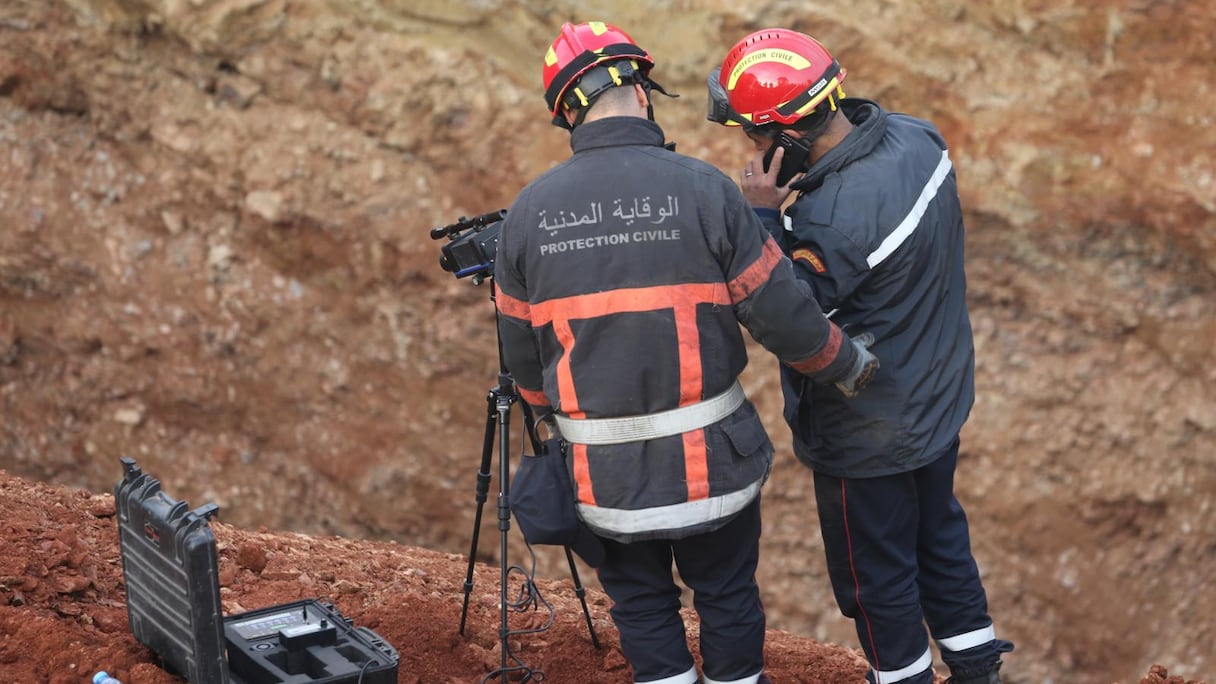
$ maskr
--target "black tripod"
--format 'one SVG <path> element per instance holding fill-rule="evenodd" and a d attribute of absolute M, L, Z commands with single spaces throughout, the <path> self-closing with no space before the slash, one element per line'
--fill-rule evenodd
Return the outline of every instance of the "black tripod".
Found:
<path fill-rule="evenodd" d="M 502 343 L 496 327 L 499 364 L 498 383 L 487 395 L 487 411 L 481 459 L 476 486 L 476 509 L 466 577 L 463 587 L 463 602 L 459 633 L 464 634 L 482 517 L 491 479 L 490 471 L 496 434 L 499 446 L 499 489 L 497 503 L 500 538 L 500 622 L 501 660 L 500 669 L 489 674 L 483 682 L 497 675 L 504 681 L 510 671 L 524 668 L 509 666 L 508 625 L 508 580 L 510 567 L 508 561 L 508 534 L 510 527 L 509 477 L 510 429 L 511 406 L 519 399 L 513 379 L 506 369 L 503 358 Z M 597 649 L 601 646 L 593 626 L 585 595 L 570 548 L 566 547 L 564 551 L 569 565 L 575 593 L 580 602 L 593 644 Z M 535 454 L 543 447 L 536 435 L 534 420 L 531 409 L 526 402 L 522 402 L 524 426 Z M 495 300 L 493 279 L 490 279 L 491 300 Z"/>

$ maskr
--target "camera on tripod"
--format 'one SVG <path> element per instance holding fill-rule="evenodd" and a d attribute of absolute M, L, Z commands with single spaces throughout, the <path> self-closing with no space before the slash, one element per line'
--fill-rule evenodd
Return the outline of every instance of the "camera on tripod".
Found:
<path fill-rule="evenodd" d="M 450 241 L 442 247 L 439 263 L 442 269 L 453 273 L 457 278 L 472 277 L 475 285 L 492 275 L 493 267 L 501 226 L 496 224 L 505 218 L 507 210 L 501 209 L 470 218 L 462 216 L 455 222 L 446 226 L 434 228 L 430 231 L 430 237 L 435 240 L 446 238 Z"/>
<path fill-rule="evenodd" d="M 499 602 L 500 622 L 499 626 L 500 660 L 499 668 L 481 680 L 486 683 L 496 676 L 504 683 L 510 678 L 526 682 L 543 680 L 544 673 L 527 665 L 511 650 L 510 637 L 547 630 L 553 623 L 555 614 L 551 605 L 542 598 L 534 582 L 535 557 L 532 570 L 510 565 L 508 559 L 508 535 L 512 515 L 509 496 L 511 407 L 520 400 L 514 381 L 505 365 L 501 336 L 498 340 L 498 384 L 486 394 L 486 420 L 480 466 L 477 472 L 473 529 L 464 584 L 459 633 L 465 634 L 484 507 L 492 477 L 491 472 L 496 430 L 499 459 L 497 504 L 498 508 L 500 589 Z M 491 278 L 490 299 L 494 301 L 493 269 L 501 228 L 500 222 L 506 217 L 507 209 L 502 209 L 470 218 L 462 216 L 455 223 L 430 230 L 430 238 L 449 240 L 441 249 L 440 267 L 460 278 L 471 277 L 475 286 Z M 548 622 L 540 627 L 511 630 L 507 613 L 539 609 L 540 604 L 546 606 L 550 614 Z M 570 546 L 564 550 L 574 585 L 593 644 L 597 650 L 600 646 Z M 532 453 L 539 454 L 543 446 L 537 436 L 533 415 L 527 403 L 523 402 L 523 425 L 532 445 Z M 520 602 L 508 599 L 509 574 L 519 571 L 525 575 Z"/>

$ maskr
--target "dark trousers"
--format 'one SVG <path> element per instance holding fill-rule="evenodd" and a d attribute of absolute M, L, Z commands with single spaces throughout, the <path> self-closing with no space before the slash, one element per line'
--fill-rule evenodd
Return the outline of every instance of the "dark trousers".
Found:
<path fill-rule="evenodd" d="M 696 666 L 688 647 L 685 628 L 681 615 L 681 590 L 673 578 L 673 559 L 681 579 L 693 591 L 693 604 L 700 618 L 700 650 L 705 675 L 710 679 L 729 682 L 759 674 L 763 668 L 763 649 L 766 623 L 755 575 L 759 555 L 760 519 L 760 500 L 759 496 L 726 525 L 714 531 L 677 540 L 656 540 L 622 544 L 605 539 L 606 559 L 597 569 L 600 583 L 614 604 L 610 612 L 620 635 L 622 650 L 633 668 L 636 682 L 656 681 L 686 673 Z"/>
<path fill-rule="evenodd" d="M 830 579 L 840 611 L 854 621 L 860 643 L 873 669 L 868 677 L 879 684 L 932 684 L 933 669 L 923 670 L 930 647 L 924 625 L 939 643 L 942 659 L 958 678 L 989 672 L 998 664 L 1000 654 L 1013 646 L 993 637 L 985 592 L 971 550 L 966 515 L 953 493 L 958 440 L 932 463 L 910 472 L 867 479 L 842 479 L 814 473 L 815 490 Z"/>

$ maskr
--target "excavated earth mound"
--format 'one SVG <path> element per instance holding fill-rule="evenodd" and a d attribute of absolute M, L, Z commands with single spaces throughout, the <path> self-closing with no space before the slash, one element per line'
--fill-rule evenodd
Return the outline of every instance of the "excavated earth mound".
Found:
<path fill-rule="evenodd" d="M 325 598 L 356 625 L 369 627 L 399 651 L 398 681 L 404 684 L 476 682 L 501 667 L 500 567 L 476 563 L 464 635 L 459 632 L 468 558 L 385 542 L 245 530 L 214 521 L 210 524 L 216 536 L 223 613 L 230 615 L 302 599 Z M 170 684 L 183 681 L 159 667 L 156 655 L 138 643 L 129 631 L 113 495 L 25 481 L 0 471 L 0 608 L 0 672 L 6 682 L 78 684 L 103 669 L 127 684 Z M 530 667 L 547 681 L 622 684 L 632 681 L 608 613 L 609 601 L 600 591 L 588 590 L 586 599 L 600 647 L 595 649 L 572 580 L 536 580 L 537 602 L 522 602 L 522 578 L 530 563 L 517 563 L 508 580 L 508 602 L 521 604 L 508 612 L 509 629 L 535 632 L 508 637 L 509 666 Z M 861 652 L 770 629 L 766 645 L 768 671 L 775 684 L 863 682 L 867 666 Z M 1139 684 L 1199 684 L 1154 665 Z M 697 644 L 695 613 L 684 611 L 693 652 Z"/>

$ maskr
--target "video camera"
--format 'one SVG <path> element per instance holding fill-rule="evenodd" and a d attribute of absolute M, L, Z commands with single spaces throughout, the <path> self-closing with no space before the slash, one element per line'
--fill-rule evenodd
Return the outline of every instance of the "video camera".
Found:
<path fill-rule="evenodd" d="M 430 237 L 436 240 L 446 238 L 450 241 L 442 247 L 439 263 L 443 270 L 454 273 L 457 279 L 472 276 L 475 285 L 491 275 L 501 226 L 496 224 L 505 218 L 507 210 L 501 209 L 470 218 L 462 217 L 450 225 L 434 228 L 430 232 Z"/>

